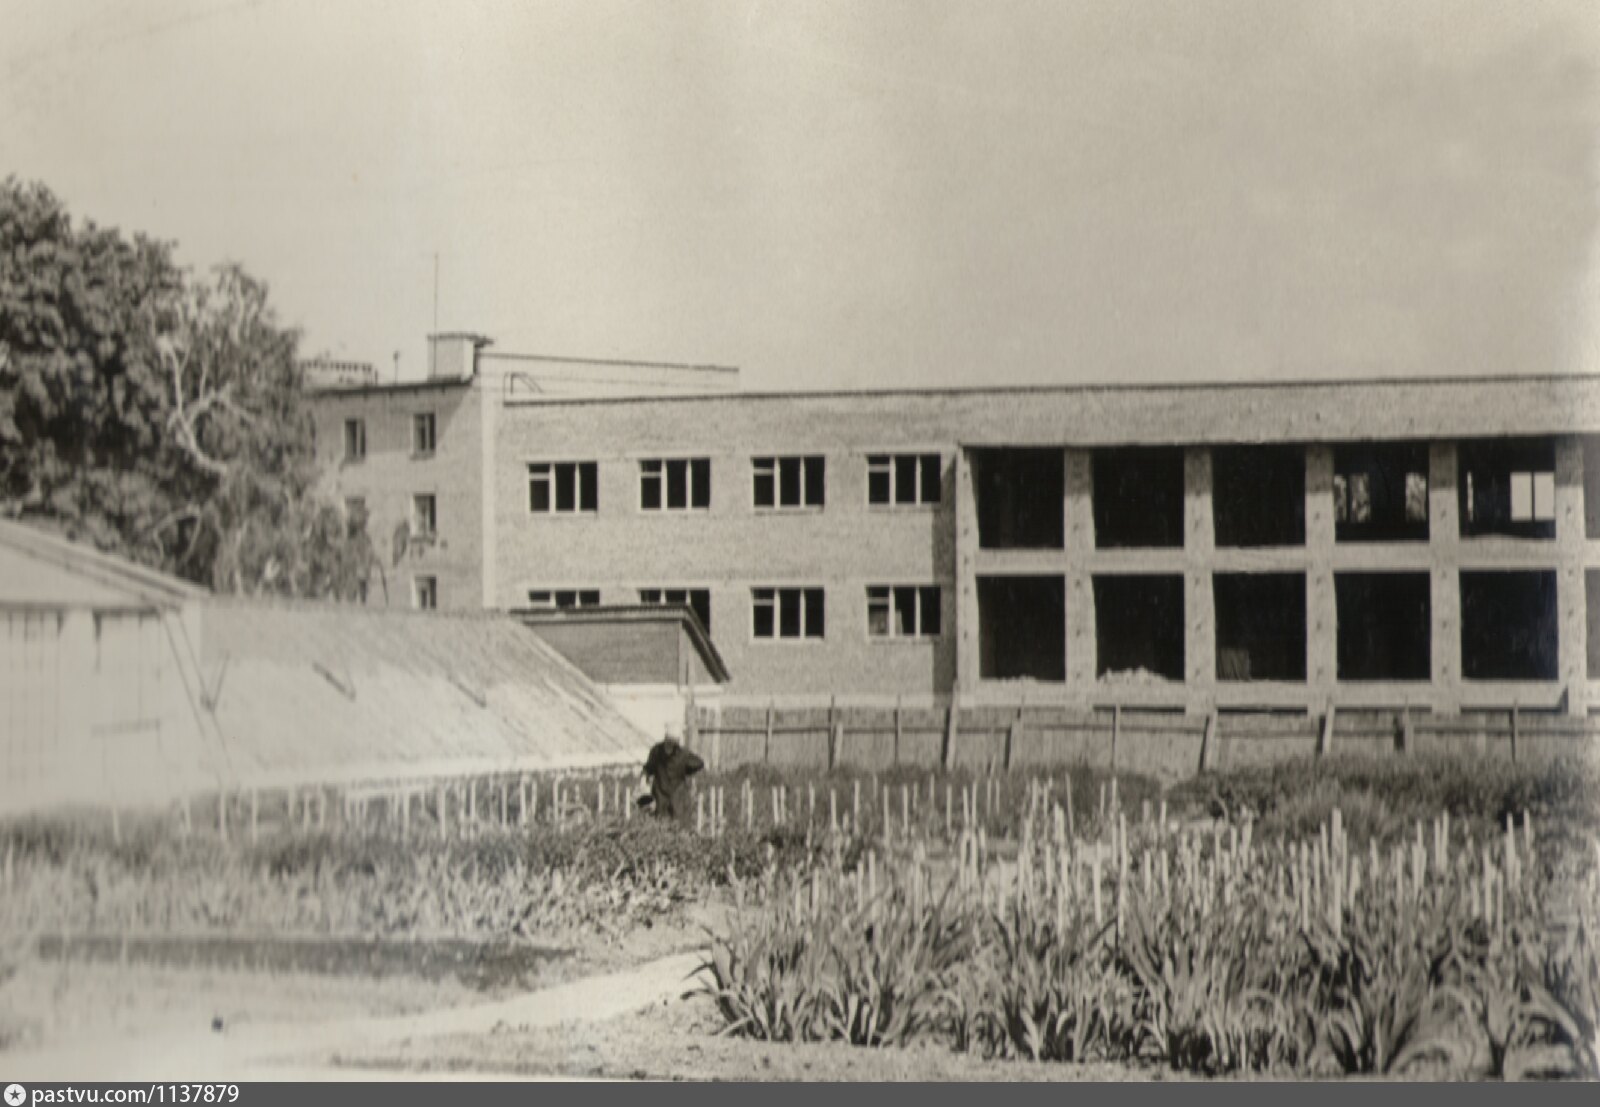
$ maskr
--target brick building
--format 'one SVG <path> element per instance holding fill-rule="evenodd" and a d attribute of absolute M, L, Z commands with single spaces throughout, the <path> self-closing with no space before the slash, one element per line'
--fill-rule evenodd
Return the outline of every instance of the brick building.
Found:
<path fill-rule="evenodd" d="M 683 603 L 694 609 L 731 673 L 729 694 L 803 698 L 903 696 L 909 702 L 1117 704 L 1182 709 L 1409 705 L 1438 712 L 1513 705 L 1583 714 L 1599 704 L 1600 601 L 1600 376 L 1121 387 L 991 388 L 844 393 L 744 393 L 733 369 L 530 357 L 497 352 L 479 335 L 439 335 L 425 380 L 329 389 L 317 398 L 318 436 L 332 483 L 353 512 L 365 512 L 381 559 L 367 602 L 463 609 Z"/>

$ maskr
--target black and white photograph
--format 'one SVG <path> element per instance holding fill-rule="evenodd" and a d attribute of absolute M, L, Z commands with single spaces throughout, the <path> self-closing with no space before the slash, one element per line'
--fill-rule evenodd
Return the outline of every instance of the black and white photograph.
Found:
<path fill-rule="evenodd" d="M 1600 1081 L 1600 17 L 1582 0 L 0 0 L 0 1079 L 7 1107 L 87 1102 L 242 1104 L 316 1084 L 458 1083 L 466 1103 L 510 1082 Z"/>

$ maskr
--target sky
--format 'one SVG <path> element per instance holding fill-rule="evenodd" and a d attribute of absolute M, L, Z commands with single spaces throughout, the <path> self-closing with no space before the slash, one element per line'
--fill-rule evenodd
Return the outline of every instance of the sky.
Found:
<path fill-rule="evenodd" d="M 740 366 L 746 389 L 799 389 L 1600 372 L 1600 25 L 1591 0 L 983 0 L 979 2 L 420 2 L 405 0 L 6 0 L 0 40 L 0 173 L 45 183 L 79 216 L 177 242 L 181 260 L 199 269 L 234 260 L 269 283 L 282 320 L 303 328 L 302 350 L 420 371 L 427 332 L 438 327 L 482 332 L 513 352 Z"/>

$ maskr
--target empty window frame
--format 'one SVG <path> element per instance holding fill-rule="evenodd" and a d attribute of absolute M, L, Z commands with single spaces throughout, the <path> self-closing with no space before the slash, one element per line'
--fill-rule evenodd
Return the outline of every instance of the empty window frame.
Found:
<path fill-rule="evenodd" d="M 436 498 L 435 494 L 415 494 L 412 499 L 411 534 L 413 538 L 431 539 L 437 536 L 437 521 Z"/>
<path fill-rule="evenodd" d="M 436 416 L 433 412 L 414 413 L 412 423 L 413 453 L 419 456 L 432 455 L 436 447 Z"/>
<path fill-rule="evenodd" d="M 1030 576 L 998 575 L 976 578 L 979 622 L 979 676 L 985 680 L 1029 679 L 1060 684 L 1066 680 L 1065 580 L 1060 576 Z"/>
<path fill-rule="evenodd" d="M 413 596 L 415 608 L 425 610 L 432 610 L 438 607 L 438 585 L 436 576 L 429 576 L 418 576 L 413 578 Z"/>
<path fill-rule="evenodd" d="M 639 590 L 640 603 L 648 605 L 683 605 L 689 607 L 695 614 L 704 628 L 709 632 L 711 627 L 711 594 L 708 588 L 647 588 Z"/>
<path fill-rule="evenodd" d="M 825 459 L 821 456 L 758 457 L 753 459 L 753 506 L 759 509 L 791 510 L 823 507 L 825 498 Z"/>
<path fill-rule="evenodd" d="M 937 505 L 941 500 L 942 467 L 940 454 L 908 454 L 870 454 L 867 459 L 867 501 L 870 506 L 900 506 Z"/>
<path fill-rule="evenodd" d="M 1184 680 L 1185 655 L 1184 581 L 1181 574 L 1106 574 L 1093 577 L 1096 625 L 1096 676 L 1117 681 Z"/>
<path fill-rule="evenodd" d="M 601 596 L 599 589 L 536 589 L 527 591 L 528 605 L 533 608 L 564 609 L 600 606 Z"/>
<path fill-rule="evenodd" d="M 1064 457 L 1062 449 L 1016 448 L 985 448 L 970 450 L 980 549 L 1028 548 L 1037 549 L 1061 549 L 1064 543 Z"/>
<path fill-rule="evenodd" d="M 1493 535 L 1551 540 L 1555 537 L 1554 476 L 1554 441 L 1547 439 L 1466 440 L 1458 445 L 1458 460 L 1461 534 L 1465 537 Z"/>
<path fill-rule="evenodd" d="M 1219 447 L 1212 450 L 1214 540 L 1217 547 L 1299 546 L 1305 543 L 1305 474 L 1304 449 L 1300 445 Z"/>
<path fill-rule="evenodd" d="M 869 585 L 867 591 L 868 636 L 877 639 L 936 639 L 941 634 L 941 588 L 936 585 Z"/>
<path fill-rule="evenodd" d="M 1555 571 L 1464 571 L 1460 572 L 1462 676 L 1469 680 L 1546 681 L 1558 679 L 1559 636 Z"/>
<path fill-rule="evenodd" d="M 597 462 L 546 462 L 528 464 L 529 498 L 529 511 L 535 514 L 568 514 L 597 511 Z"/>
<path fill-rule="evenodd" d="M 1218 573 L 1213 576 L 1217 680 L 1226 682 L 1247 681 L 1275 681 L 1304 682 L 1306 675 L 1306 589 L 1304 573 Z"/>
<path fill-rule="evenodd" d="M 345 497 L 344 502 L 346 529 L 347 537 L 353 538 L 364 530 L 368 519 L 366 502 L 364 497 Z"/>
<path fill-rule="evenodd" d="M 1337 679 L 1341 681 L 1425 681 L 1431 679 L 1431 602 L 1429 573 L 1424 572 L 1343 572 L 1334 574 L 1337 632 Z"/>
<path fill-rule="evenodd" d="M 1423 443 L 1341 445 L 1334 448 L 1333 503 L 1336 542 L 1385 541 L 1426 541 L 1429 536 L 1428 501 L 1428 447 Z"/>
<path fill-rule="evenodd" d="M 351 418 L 344 421 L 344 460 L 348 462 L 361 461 L 366 455 L 366 425 L 364 419 Z"/>
<path fill-rule="evenodd" d="M 709 458 L 649 459 L 640 462 L 640 507 L 646 511 L 675 511 L 708 510 L 711 502 L 711 463 Z"/>
<path fill-rule="evenodd" d="M 804 587 L 760 587 L 752 589 L 752 633 L 754 638 L 766 640 L 777 639 L 801 640 L 806 639 L 823 639 L 825 635 L 824 592 L 822 588 Z"/>
<path fill-rule="evenodd" d="M 1121 448 L 1095 450 L 1092 456 L 1093 512 L 1097 548 L 1182 547 L 1184 540 L 1184 454 L 1182 448 Z"/>

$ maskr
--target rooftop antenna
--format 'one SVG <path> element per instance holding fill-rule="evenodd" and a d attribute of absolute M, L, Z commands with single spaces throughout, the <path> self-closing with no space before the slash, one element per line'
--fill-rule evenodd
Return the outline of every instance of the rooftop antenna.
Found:
<path fill-rule="evenodd" d="M 393 353 L 393 378 L 395 383 L 399 383 L 400 375 L 399 363 L 400 364 L 401 351 L 395 350 Z"/>
<path fill-rule="evenodd" d="M 433 333 L 438 334 L 439 321 L 438 317 L 439 293 L 439 253 L 435 250 L 434 255 L 433 324 Z"/>

